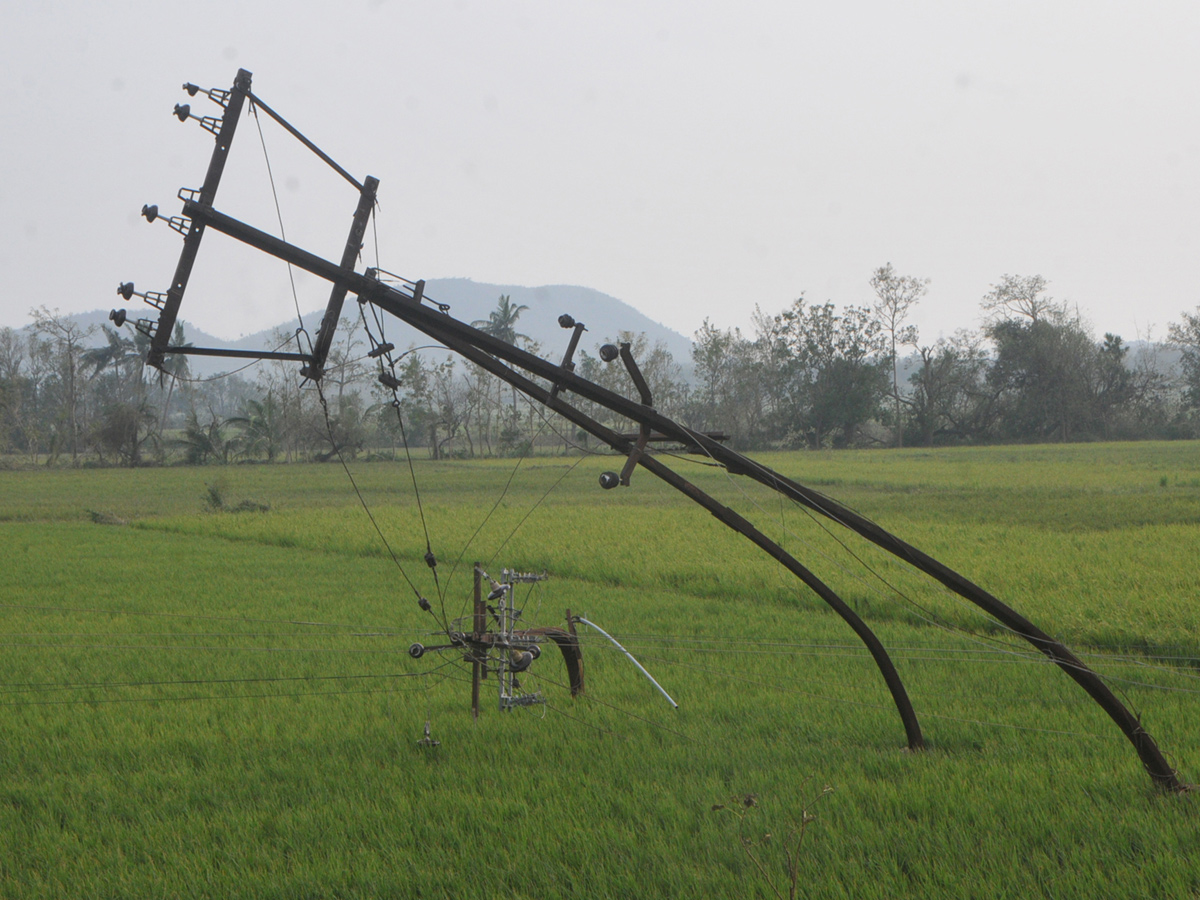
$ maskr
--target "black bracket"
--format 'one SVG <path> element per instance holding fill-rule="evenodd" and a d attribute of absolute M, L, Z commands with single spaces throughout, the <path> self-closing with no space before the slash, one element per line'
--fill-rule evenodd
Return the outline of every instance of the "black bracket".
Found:
<path fill-rule="evenodd" d="M 652 410 L 653 406 L 651 391 L 632 354 L 630 342 L 621 342 L 619 346 L 620 356 L 640 395 L 642 405 Z M 651 427 L 643 421 L 640 426 L 637 440 L 620 474 L 620 485 L 629 486 L 632 473 L 643 455 L 651 436 Z"/>
<path fill-rule="evenodd" d="M 577 322 L 570 315 L 562 314 L 558 320 L 560 327 L 574 329 L 560 365 L 565 372 L 574 372 L 575 366 L 572 360 L 582 334 L 586 329 L 583 323 Z M 561 389 L 561 383 L 557 381 L 551 387 L 551 398 L 556 397 Z"/>

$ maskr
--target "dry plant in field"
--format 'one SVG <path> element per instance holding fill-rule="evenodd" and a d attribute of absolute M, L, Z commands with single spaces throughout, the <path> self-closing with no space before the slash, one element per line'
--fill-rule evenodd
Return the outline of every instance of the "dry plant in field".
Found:
<path fill-rule="evenodd" d="M 247 512 L 269 512 L 269 505 L 245 498 L 236 504 L 230 503 L 227 498 L 228 490 L 227 484 L 223 478 L 218 478 L 211 484 L 206 484 L 206 492 L 204 499 L 206 509 L 211 512 L 230 512 L 234 513 Z"/>
<path fill-rule="evenodd" d="M 88 509 L 90 510 L 86 510 L 93 524 L 123 526 L 129 524 L 126 520 L 108 512 Z"/>
<path fill-rule="evenodd" d="M 737 836 L 743 850 L 763 876 L 776 897 L 783 900 L 784 896 L 764 861 L 764 849 L 774 841 L 772 832 L 763 832 L 757 836 L 751 836 L 749 827 L 754 811 L 760 809 L 757 796 L 753 793 L 736 796 L 729 804 L 714 804 L 711 811 L 728 813 L 737 820 Z M 776 842 L 776 846 L 781 846 L 788 883 L 788 900 L 795 900 L 797 895 L 800 852 L 808 826 L 817 818 L 812 810 L 821 799 L 833 791 L 831 786 L 827 785 L 802 805 L 799 818 L 790 823 L 782 841 Z M 804 788 L 810 784 L 806 780 Z"/>

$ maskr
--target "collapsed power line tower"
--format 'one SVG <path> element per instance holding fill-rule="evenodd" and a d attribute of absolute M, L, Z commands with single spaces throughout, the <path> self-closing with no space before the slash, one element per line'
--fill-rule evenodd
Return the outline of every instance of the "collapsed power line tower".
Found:
<path fill-rule="evenodd" d="M 626 460 L 620 472 L 605 472 L 600 481 L 605 489 L 627 486 L 638 467 L 667 483 L 777 560 L 841 616 L 867 646 L 892 696 L 912 750 L 925 746 L 920 726 L 904 686 L 884 646 L 863 620 L 821 579 L 750 522 L 672 470 L 648 449 L 652 442 L 671 441 L 699 450 L 733 474 L 748 477 L 863 537 L 979 607 L 1054 662 L 1102 707 L 1132 744 L 1154 784 L 1172 791 L 1187 789 L 1147 731 L 1097 674 L 1061 643 L 980 586 L 847 507 L 723 445 L 719 435 L 693 431 L 655 410 L 651 391 L 627 344 L 602 346 L 600 356 L 606 364 L 621 360 L 638 391 L 638 400 L 627 398 L 575 374 L 573 357 L 585 326 L 564 314 L 558 322 L 572 332 L 562 361 L 556 365 L 453 318 L 444 305 L 432 305 L 424 295 L 424 281 L 402 281 L 399 287 L 385 282 L 380 269 L 354 269 L 380 184 L 374 177 L 357 180 L 251 92 L 251 73 L 240 69 L 231 89 L 202 92 L 224 110 L 220 118 L 195 116 L 185 103 L 175 107 L 180 121 L 196 120 L 217 140 L 202 187 L 181 190 L 182 215 L 165 220 L 183 235 L 183 247 L 170 288 L 164 293 L 138 293 L 130 282 L 117 289 L 126 300 L 138 295 L 158 311 L 157 319 L 138 319 L 137 326 L 150 340 L 148 364 L 161 368 L 167 355 L 178 353 L 296 361 L 303 375 L 319 383 L 347 294 L 395 317 L 477 365 L 611 447 Z M 173 346 L 169 343 L 202 238 L 208 227 L 328 281 L 332 287 L 320 329 L 308 352 L 262 352 Z M 340 262 L 330 261 L 217 210 L 214 201 L 241 112 L 247 101 L 276 121 L 335 170 L 358 191 L 358 201 Z M 636 434 L 618 433 L 585 413 L 575 398 L 594 403 L 638 424 Z M 156 206 L 142 209 L 149 220 L 159 218 Z M 113 310 L 112 320 L 124 324 L 125 310 Z M 202 91 L 194 84 L 183 85 L 193 98 Z"/>

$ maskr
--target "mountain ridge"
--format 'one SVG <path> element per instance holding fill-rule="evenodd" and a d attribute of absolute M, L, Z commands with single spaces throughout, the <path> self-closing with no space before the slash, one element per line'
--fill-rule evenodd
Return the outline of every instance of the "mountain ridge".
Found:
<path fill-rule="evenodd" d="M 581 349 L 595 356 L 597 346 L 622 332 L 645 333 L 651 344 L 662 341 L 686 375 L 691 369 L 691 339 L 645 315 L 630 304 L 595 289 L 574 285 L 543 285 L 534 287 L 496 284 L 461 278 L 428 279 L 424 291 L 427 300 L 450 305 L 449 314 L 466 323 L 485 321 L 497 305 L 500 295 L 507 295 L 514 306 L 526 306 L 516 324 L 517 331 L 539 344 L 540 353 L 555 357 L 557 347 L 566 348 L 568 335 L 558 324 L 558 318 L 563 312 L 584 323 L 588 330 L 581 342 Z M 279 332 L 293 333 L 297 326 L 295 318 L 235 339 L 221 337 L 195 327 L 181 314 L 186 340 L 195 346 L 248 350 L 274 349 Z M 192 355 L 188 361 L 195 375 L 205 377 L 246 365 L 245 361 Z M 428 341 L 425 336 L 396 319 L 387 316 L 385 326 L 388 339 L 400 348 Z M 94 343 L 102 343 L 99 326 L 110 325 L 107 311 L 99 309 L 66 317 L 86 328 L 95 327 Z M 305 330 L 315 336 L 324 312 L 323 308 L 302 314 Z M 342 317 L 358 315 L 352 298 L 343 305 Z M 136 307 L 129 307 L 130 327 L 133 319 L 143 315 Z M 19 326 L 18 330 L 27 333 L 33 325 Z"/>

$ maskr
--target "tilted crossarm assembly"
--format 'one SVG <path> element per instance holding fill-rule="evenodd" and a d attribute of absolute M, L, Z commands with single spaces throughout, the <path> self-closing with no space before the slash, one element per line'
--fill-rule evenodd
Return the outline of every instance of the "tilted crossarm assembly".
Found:
<path fill-rule="evenodd" d="M 559 322 L 573 331 L 570 349 L 560 364 L 551 363 L 449 316 L 443 307 L 431 308 L 423 296 L 424 282 L 415 282 L 410 290 L 400 290 L 381 281 L 376 270 L 355 271 L 354 267 L 378 183 L 373 177 L 357 182 L 300 135 L 301 139 L 359 189 L 359 200 L 341 262 L 332 262 L 220 212 L 212 204 L 242 103 L 246 98 L 279 119 L 250 92 L 250 73 L 241 70 L 230 92 L 215 92 L 225 112 L 216 130 L 217 144 L 203 188 L 180 194 L 188 227 L 175 279 L 169 291 L 149 301 L 160 310 L 157 322 L 141 321 L 138 326 L 151 337 L 150 364 L 160 367 L 166 354 L 180 352 L 220 354 L 224 351 L 171 347 L 167 344 L 202 235 L 209 227 L 322 278 L 332 285 L 329 304 L 311 353 L 252 355 L 301 361 L 305 376 L 319 380 L 345 295 L 352 294 L 401 320 L 474 363 L 608 445 L 628 460 L 620 474 L 604 473 L 602 486 L 628 485 L 632 472 L 639 467 L 663 480 L 765 551 L 800 579 L 845 620 L 869 649 L 897 706 L 911 749 L 924 746 L 920 726 L 896 669 L 876 635 L 830 587 L 747 520 L 672 470 L 647 450 L 650 442 L 664 439 L 695 447 L 734 474 L 747 476 L 869 540 L 971 602 L 1043 652 L 1099 704 L 1131 742 L 1155 785 L 1175 791 L 1186 789 L 1152 738 L 1097 674 L 1059 642 L 978 585 L 859 514 L 725 446 L 717 436 L 690 430 L 659 412 L 627 346 L 601 348 L 605 362 L 621 357 L 639 391 L 639 400 L 629 399 L 577 375 L 570 360 L 583 328 L 566 315 Z M 637 435 L 620 434 L 585 414 L 572 401 L 572 395 L 603 407 L 638 424 Z"/>

